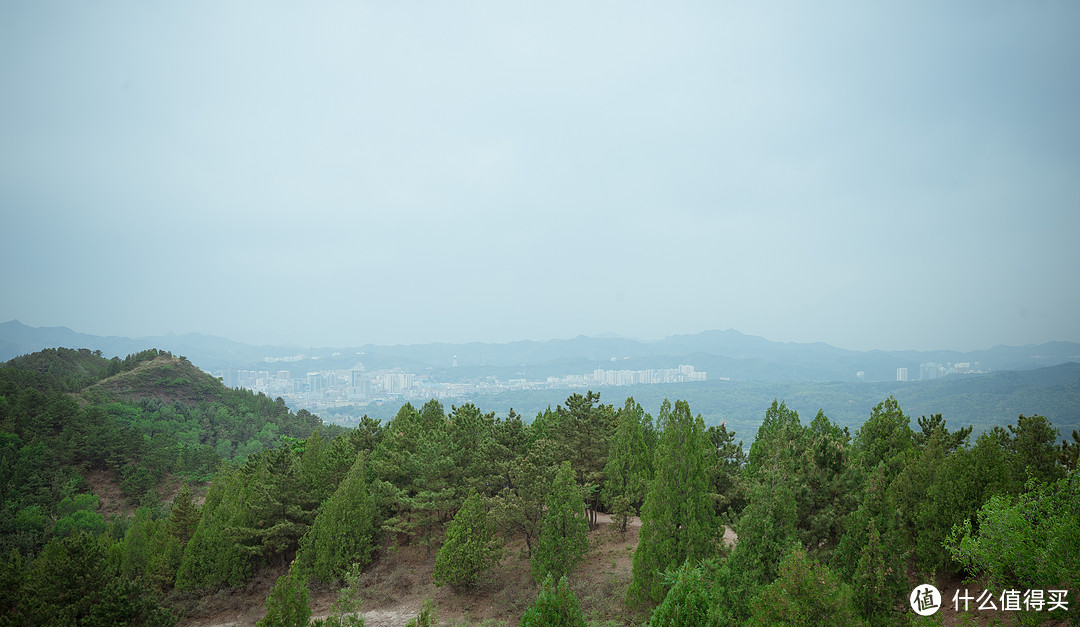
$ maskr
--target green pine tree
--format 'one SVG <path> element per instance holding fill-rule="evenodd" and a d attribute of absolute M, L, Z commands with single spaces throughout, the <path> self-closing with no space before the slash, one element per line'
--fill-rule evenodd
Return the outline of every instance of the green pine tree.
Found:
<path fill-rule="evenodd" d="M 910 425 L 910 418 L 903 412 L 895 398 L 890 397 L 872 409 L 871 415 L 858 430 L 853 441 L 854 461 L 860 465 L 867 474 L 883 462 L 886 467 L 885 477 L 887 485 L 903 467 L 905 456 L 915 445 L 915 434 Z"/>
<path fill-rule="evenodd" d="M 208 490 L 199 521 L 185 550 L 176 579 L 176 589 L 186 589 L 206 587 L 223 584 L 239 586 L 249 578 L 254 566 L 251 556 L 241 550 L 230 530 L 240 519 L 248 491 L 242 480 L 239 470 L 224 470 L 215 479 Z"/>
<path fill-rule="evenodd" d="M 579 489 L 574 479 L 574 472 L 569 462 L 563 462 L 555 478 L 551 492 L 546 501 L 546 509 L 543 516 L 538 547 L 532 559 L 532 572 L 534 580 L 543 581 L 547 576 L 560 577 L 568 575 L 587 553 L 589 524 L 585 517 L 584 503 Z"/>
<path fill-rule="evenodd" d="M 545 498 L 551 487 L 556 469 L 551 460 L 554 453 L 549 439 L 543 438 L 534 442 L 525 450 L 509 458 L 503 469 L 503 475 L 498 478 L 503 487 L 491 500 L 492 506 L 491 517 L 497 526 L 508 535 L 523 534 L 526 554 L 531 560 L 539 536 L 545 505 Z"/>
<path fill-rule="evenodd" d="M 899 529 L 897 509 L 892 503 L 885 487 L 886 464 L 881 463 L 869 474 L 862 504 L 847 519 L 845 532 L 831 558 L 832 570 L 844 580 L 853 583 L 855 606 L 864 618 L 876 623 L 889 620 L 894 608 L 911 589 L 905 570 L 913 548 L 905 542 Z"/>
<path fill-rule="evenodd" d="M 450 482 L 454 467 L 448 423 L 441 403 L 433 399 L 425 404 L 419 412 L 406 402 L 383 432 L 379 443 L 372 455 L 371 467 L 374 478 L 373 489 L 383 497 L 389 510 L 385 517 L 384 530 L 393 533 L 428 536 L 435 530 L 448 514 L 458 508 L 461 496 Z"/>
<path fill-rule="evenodd" d="M 867 543 L 862 549 L 852 577 L 855 588 L 854 601 L 862 616 L 876 623 L 885 621 L 892 609 L 893 594 L 886 587 L 887 568 L 880 536 L 876 528 L 874 519 L 870 518 L 867 524 Z"/>
<path fill-rule="evenodd" d="M 709 474 L 706 451 L 709 446 L 701 416 L 693 417 L 686 401 L 677 401 L 674 408 L 665 400 L 660 413 L 661 436 L 656 453 L 655 475 L 642 508 L 640 539 L 633 558 L 633 579 L 627 594 L 628 602 L 660 603 L 668 590 L 661 578 L 661 572 L 677 567 L 687 561 L 694 561 L 715 555 L 718 529 L 713 505 L 709 492 Z"/>
<path fill-rule="evenodd" d="M 198 506 L 194 504 L 190 487 L 185 482 L 175 498 L 168 519 L 168 533 L 184 545 L 189 541 L 198 525 L 201 514 Z"/>
<path fill-rule="evenodd" d="M 615 412 L 611 405 L 599 405 L 600 394 L 589 391 L 585 396 L 574 394 L 567 398 L 563 406 L 557 407 L 547 426 L 547 434 L 556 449 L 556 460 L 570 461 L 575 472 L 577 483 L 585 490 L 583 497 L 588 507 L 590 529 L 596 528 L 596 513 L 599 507 L 609 444 L 617 424 Z"/>
<path fill-rule="evenodd" d="M 850 586 L 844 584 L 826 567 L 806 555 L 802 547 L 795 544 L 782 561 L 778 579 L 762 589 L 759 599 L 754 604 L 754 613 L 748 625 L 833 625 L 840 627 L 862 624 L 855 611 Z"/>
<path fill-rule="evenodd" d="M 628 398 L 624 407 L 617 412 L 617 426 L 609 445 L 607 463 L 604 469 L 605 481 L 602 497 L 605 503 L 614 508 L 621 498 L 626 501 L 620 508 L 628 514 L 639 508 L 644 501 L 652 471 L 649 451 L 644 435 L 643 422 L 647 421 L 651 424 L 651 419 L 632 398 Z M 619 527 L 625 531 L 625 521 Z"/>
<path fill-rule="evenodd" d="M 230 531 L 241 550 L 255 558 L 273 559 L 283 566 L 287 563 L 288 556 L 298 548 L 300 538 L 308 531 L 318 505 L 309 492 L 300 473 L 299 456 L 294 447 L 282 446 L 263 452 L 249 460 L 245 472 L 249 493 L 244 502 L 240 518 Z"/>
<path fill-rule="evenodd" d="M 166 590 L 172 588 L 183 559 L 185 548 L 196 530 L 201 516 L 200 509 L 194 504 L 190 488 L 185 483 L 174 499 L 168 518 L 164 522 L 164 528 L 154 549 L 158 552 L 149 559 L 147 566 L 147 573 L 151 579 L 159 588 Z"/>
<path fill-rule="evenodd" d="M 553 578 L 549 573 L 542 584 L 540 593 L 536 601 L 526 612 L 519 623 L 519 627 L 585 627 L 586 623 L 585 616 L 576 597 L 570 589 L 566 576 L 561 577 L 556 585 Z"/>
<path fill-rule="evenodd" d="M 362 568 L 368 564 L 377 545 L 378 529 L 376 518 L 376 505 L 369 489 L 365 458 L 362 454 L 355 461 L 339 487 L 324 503 L 311 528 L 301 540 L 297 560 L 298 567 L 303 571 L 325 582 L 331 582 L 343 577 L 351 566 L 355 564 Z"/>
<path fill-rule="evenodd" d="M 711 593 L 707 578 L 708 573 L 705 565 L 692 568 L 688 561 L 677 572 L 677 578 L 663 600 L 650 617 L 648 627 L 689 627 L 708 624 L 710 620 L 710 609 L 712 605 Z"/>
<path fill-rule="evenodd" d="M 468 589 L 476 585 L 482 573 L 496 564 L 502 555 L 502 546 L 495 533 L 494 526 L 488 519 L 481 496 L 473 490 L 468 496 L 454 519 L 447 525 L 445 542 L 438 552 L 432 578 L 437 586 L 448 584 L 458 588 Z"/>
<path fill-rule="evenodd" d="M 312 614 L 308 601 L 308 591 L 306 581 L 295 568 L 290 568 L 288 573 L 279 577 L 267 598 L 265 602 L 267 612 L 263 619 L 257 621 L 257 627 L 307 627 Z"/>

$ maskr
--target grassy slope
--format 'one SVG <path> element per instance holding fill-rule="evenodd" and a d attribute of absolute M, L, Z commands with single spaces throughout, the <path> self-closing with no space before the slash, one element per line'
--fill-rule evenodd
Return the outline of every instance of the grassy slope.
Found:
<path fill-rule="evenodd" d="M 221 401 L 228 390 L 220 381 L 203 372 L 186 360 L 167 355 L 161 355 L 149 361 L 140 363 L 132 370 L 103 379 L 88 387 L 84 393 L 105 392 L 115 399 L 128 402 L 136 402 L 143 398 L 155 398 L 167 403 L 178 402 L 191 405 L 206 401 Z"/>

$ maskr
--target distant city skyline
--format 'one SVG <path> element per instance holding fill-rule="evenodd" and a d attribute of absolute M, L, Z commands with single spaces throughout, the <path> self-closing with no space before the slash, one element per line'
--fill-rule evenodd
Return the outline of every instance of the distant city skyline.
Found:
<path fill-rule="evenodd" d="M 468 381 L 444 381 L 397 367 L 368 372 L 360 362 L 349 369 L 331 369 L 311 371 L 296 377 L 288 370 L 270 370 L 230 369 L 207 372 L 229 387 L 247 389 L 274 397 L 281 397 L 293 410 L 306 409 L 316 412 L 329 408 L 363 408 L 374 403 L 438 400 L 451 401 L 510 391 L 534 390 L 601 390 L 611 387 L 689 383 L 702 383 L 708 380 L 706 372 L 698 371 L 691 364 L 682 364 L 675 368 L 661 368 L 637 370 L 596 368 L 592 373 L 547 376 L 539 380 L 530 380 L 522 372 L 520 377 L 501 379 L 495 376 L 476 377 Z"/>
<path fill-rule="evenodd" d="M 249 387 L 273 395 L 316 394 L 288 402 L 338 402 L 391 397 L 395 394 L 458 398 L 503 391 L 565 389 L 606 385 L 618 386 L 705 381 L 841 382 L 930 381 L 950 376 L 1039 369 L 1080 361 L 1080 342 L 1053 342 L 1035 346 L 1001 346 L 970 352 L 938 351 L 852 351 L 819 343 L 781 343 L 727 329 L 669 337 L 657 342 L 641 342 L 630 339 L 580 337 L 539 342 L 401 345 L 368 345 L 349 347 L 256 346 L 207 335 L 189 334 L 135 338 L 81 334 L 66 328 L 39 328 L 9 321 L 0 323 L 0 363 L 21 355 L 55 347 L 78 348 L 120 358 L 152 347 L 178 355 L 233 386 Z M 338 379 L 317 378 L 335 372 Z"/>
<path fill-rule="evenodd" d="M 780 342 L 821 342 L 852 350 L 959 350 L 1080 340 L 1079 246 L 1080 221 L 1079 4 L 985 2 L 634 5 L 595 3 L 428 5 L 272 5 L 243 1 L 226 5 L 142 4 L 0 4 L 0 267 L 0 320 L 133 337 L 198 332 L 255 344 L 323 346 L 519 341 L 613 334 L 645 340 L 726 328 Z"/>

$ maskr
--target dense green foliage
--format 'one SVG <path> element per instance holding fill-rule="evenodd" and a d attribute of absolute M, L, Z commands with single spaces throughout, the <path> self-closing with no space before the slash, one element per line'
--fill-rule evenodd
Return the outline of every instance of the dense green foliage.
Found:
<path fill-rule="evenodd" d="M 109 535 L 96 536 L 76 531 L 67 537 L 51 540 L 29 565 L 23 570 L 22 558 L 14 551 L 3 568 L 4 594 L 10 596 L 0 608 L 0 623 L 36 625 L 109 625 L 124 624 L 158 626 L 173 625 L 178 621 L 173 612 L 161 606 L 157 595 L 141 586 L 138 581 L 125 576 L 112 556 L 118 546 Z"/>
<path fill-rule="evenodd" d="M 176 586 L 181 589 L 225 584 L 236 586 L 247 580 L 252 570 L 251 560 L 234 540 L 231 531 L 240 520 L 246 496 L 246 490 L 238 473 L 234 471 L 222 475 L 210 486 L 201 510 L 200 520 L 187 546 L 176 580 Z"/>
<path fill-rule="evenodd" d="M 1080 474 L 1073 470 L 1069 476 L 1052 483 L 1041 483 L 1034 479 L 1029 481 L 1025 492 L 1016 497 L 1004 495 L 994 496 L 979 509 L 976 526 L 969 519 L 954 528 L 949 541 L 953 557 L 973 572 L 983 576 L 994 589 L 1068 589 L 1071 597 L 1080 591 Z"/>
<path fill-rule="evenodd" d="M 802 547 L 795 545 L 781 561 L 778 578 L 762 589 L 749 624 L 762 626 L 779 624 L 802 625 L 833 625 L 840 627 L 858 625 L 862 622 L 858 617 L 853 605 L 850 585 L 841 583 L 831 571 L 806 555 Z"/>
<path fill-rule="evenodd" d="M 714 566 L 715 562 L 692 568 L 688 560 L 678 570 L 674 582 L 666 581 L 670 588 L 662 602 L 652 614 L 648 623 L 649 627 L 675 627 L 697 625 L 707 625 L 711 619 L 712 597 L 708 580 L 708 568 Z"/>
<path fill-rule="evenodd" d="M 343 578 L 349 568 L 355 564 L 362 568 L 368 564 L 377 545 L 376 505 L 369 491 L 365 457 L 361 455 L 356 460 L 337 490 L 324 502 L 311 528 L 301 540 L 300 550 L 297 555 L 298 566 L 316 578 L 329 582 Z"/>
<path fill-rule="evenodd" d="M 700 625 L 707 600 L 709 624 L 858 624 L 891 624 L 905 621 L 906 595 L 916 583 L 940 576 L 982 575 L 994 586 L 1076 589 L 1075 565 L 1080 543 L 1076 528 L 1075 471 L 1066 468 L 1068 446 L 1055 446 L 1056 432 L 1044 417 L 1020 417 L 1015 425 L 993 429 L 968 446 L 970 427 L 951 432 L 940 415 L 919 418 L 917 431 L 893 398 L 878 405 L 853 439 L 821 413 L 807 427 L 782 403 L 774 403 L 767 412 L 746 462 L 729 483 L 729 489 L 745 496 L 745 505 L 734 523 L 740 539 L 728 555 L 698 563 L 669 559 L 657 572 L 678 568 L 678 576 L 659 580 L 672 588 L 652 616 L 656 624 L 673 624 L 671 616 L 693 616 Z"/>
<path fill-rule="evenodd" d="M 588 507 L 590 528 L 596 528 L 596 512 L 601 508 L 601 496 L 609 445 L 616 428 L 616 413 L 610 405 L 599 405 L 599 395 L 590 391 L 584 396 L 577 394 L 572 395 L 552 413 L 550 409 L 538 415 L 532 426 L 536 429 L 537 436 L 548 439 L 556 462 L 569 461 L 573 467 L 578 484 L 582 487 L 585 501 Z"/>
<path fill-rule="evenodd" d="M 638 512 L 644 501 L 653 472 L 652 457 L 656 437 L 651 418 L 633 398 L 628 398 L 624 407 L 616 413 L 617 427 L 610 441 L 607 460 L 604 470 L 603 500 L 619 519 L 620 527 L 625 532 L 628 517 Z"/>
<path fill-rule="evenodd" d="M 266 615 L 257 623 L 257 627 L 307 627 L 311 617 L 312 612 L 308 601 L 309 595 L 305 579 L 299 575 L 295 568 L 278 578 L 265 602 L 267 610 Z"/>
<path fill-rule="evenodd" d="M 520 627 L 584 627 L 586 623 L 585 616 L 574 593 L 570 590 L 567 578 L 563 575 L 556 584 L 554 578 L 549 574 L 540 586 L 540 592 L 535 602 L 525 613 L 519 623 Z"/>
<path fill-rule="evenodd" d="M 633 579 L 628 594 L 629 600 L 660 602 L 667 590 L 659 575 L 664 570 L 714 555 L 718 538 L 718 530 L 714 506 L 708 494 L 711 449 L 701 416 L 693 417 L 687 404 L 678 400 L 673 408 L 666 402 L 661 408 L 659 419 L 661 431 L 654 464 L 655 472 L 642 509 L 642 524 L 638 546 L 633 559 Z"/>
<path fill-rule="evenodd" d="M 17 602 L 2 605 L 0 623 L 21 615 L 15 622 L 99 624 L 171 624 L 176 619 L 158 605 L 158 595 L 173 588 L 185 557 L 193 565 L 188 545 L 203 519 L 186 483 L 169 508 L 159 502 L 167 481 L 210 479 L 226 461 L 237 463 L 279 443 L 282 436 L 301 437 L 323 428 L 315 415 L 290 413 L 282 401 L 227 388 L 180 357 L 152 349 L 124 358 L 105 359 L 97 352 L 59 348 L 17 358 L 0 367 L 0 554 L 8 557 L 3 568 L 12 590 L 24 589 Z M 140 506 L 131 518 L 106 519 L 100 497 L 91 492 L 91 477 L 116 483 L 130 506 Z M 234 560 L 235 574 L 218 578 L 240 583 L 252 570 Z M 226 560 L 239 548 L 233 535 L 221 541 Z M 239 499 L 259 494 L 251 484 Z M 228 490 L 216 489 L 214 501 L 220 502 Z M 196 571 L 230 566 L 200 564 Z"/>
<path fill-rule="evenodd" d="M 438 552 L 433 573 L 434 582 L 440 586 L 446 584 L 462 589 L 467 589 L 476 585 L 481 575 L 492 567 L 502 557 L 502 544 L 496 535 L 494 526 L 488 519 L 483 501 L 478 493 L 473 492 L 466 499 L 458 513 L 446 527 L 446 540 Z"/>
<path fill-rule="evenodd" d="M 521 420 L 511 413 L 511 418 L 495 430 L 493 437 L 485 446 L 485 455 L 490 455 L 497 478 L 494 486 L 502 486 L 491 498 L 493 522 L 507 535 L 521 534 L 525 541 L 526 554 L 531 557 L 533 553 L 533 544 L 539 536 L 546 495 L 552 484 L 555 468 L 553 448 L 547 438 L 529 439 L 537 430 L 527 428 Z"/>
<path fill-rule="evenodd" d="M 186 361 L 152 349 L 124 359 L 108 360 L 86 350 L 53 349 L 18 358 L 0 368 L 0 550 L 15 548 L 29 555 L 38 552 L 51 537 L 62 537 L 75 529 L 102 534 L 104 521 L 95 514 L 96 507 L 75 506 L 72 511 L 60 514 L 61 503 L 87 493 L 86 473 L 102 472 L 113 479 L 133 503 L 157 504 L 161 483 L 170 475 L 205 481 L 224 461 L 239 461 L 278 442 L 281 436 L 302 437 L 321 427 L 317 418 L 305 412 L 294 414 L 280 401 L 242 391 L 230 390 Z M 65 519 L 56 527 L 55 518 Z"/>
<path fill-rule="evenodd" d="M 386 426 L 365 417 L 354 430 L 326 429 L 308 412 L 291 413 L 281 401 L 226 388 L 182 359 L 154 350 L 111 361 L 87 351 L 53 350 L 12 360 L 0 370 L 0 624 L 172 624 L 177 620 L 160 599 L 243 585 L 262 569 L 290 567 L 266 602 L 270 624 L 305 621 L 307 579 L 348 584 L 342 607 L 358 608 L 357 575 L 387 547 L 412 544 L 435 551 L 435 582 L 467 590 L 499 560 L 504 542 L 519 541 L 542 588 L 531 619 L 585 621 L 567 581 L 586 552 L 600 512 L 610 513 L 624 532 L 635 511 L 642 519 L 625 617 L 655 625 L 776 623 L 893 624 L 906 622 L 906 595 L 917 582 L 978 577 L 992 588 L 1067 589 L 1080 596 L 1077 457 L 1080 435 L 1064 443 L 1048 418 L 1022 415 L 1012 424 L 991 426 L 974 439 L 971 425 L 951 430 L 941 413 L 912 420 L 891 397 L 876 405 L 854 433 L 819 411 L 808 425 L 783 401 L 767 407 L 748 452 L 724 422 L 707 429 L 685 401 L 661 403 L 656 421 L 632 398 L 617 410 L 590 392 L 539 412 L 530 424 L 513 412 L 503 419 L 469 404 L 445 409 L 439 401 L 403 406 Z M 114 481 L 126 498 L 127 515 L 105 516 L 105 493 L 87 479 Z M 739 535 L 733 546 L 724 545 L 725 524 Z M 181 484 L 171 503 L 160 497 Z"/>
<path fill-rule="evenodd" d="M 538 548 L 531 561 L 532 574 L 535 581 L 540 582 L 549 577 L 557 579 L 568 576 L 587 553 L 589 524 L 585 518 L 585 508 L 579 489 L 574 480 L 574 474 L 569 461 L 564 461 L 560 467 L 547 500 L 541 528 Z"/>

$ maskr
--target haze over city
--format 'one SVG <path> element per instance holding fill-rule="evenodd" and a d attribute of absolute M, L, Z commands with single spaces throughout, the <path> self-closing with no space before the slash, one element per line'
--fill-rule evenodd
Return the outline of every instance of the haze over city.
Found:
<path fill-rule="evenodd" d="M 496 3 L 406 6 L 329 4 L 316 7 L 246 3 L 190 5 L 8 3 L 0 12 L 0 206 L 1 320 L 128 337 L 200 332 L 256 344 L 314 346 L 547 339 L 611 333 L 644 340 L 727 327 L 777 341 L 822 342 L 853 350 L 971 349 L 1079 339 L 1080 121 L 1077 116 L 1080 6 L 1072 3 L 922 2 L 875 6 L 854 3 L 654 6 L 605 3 L 514 7 Z"/>

